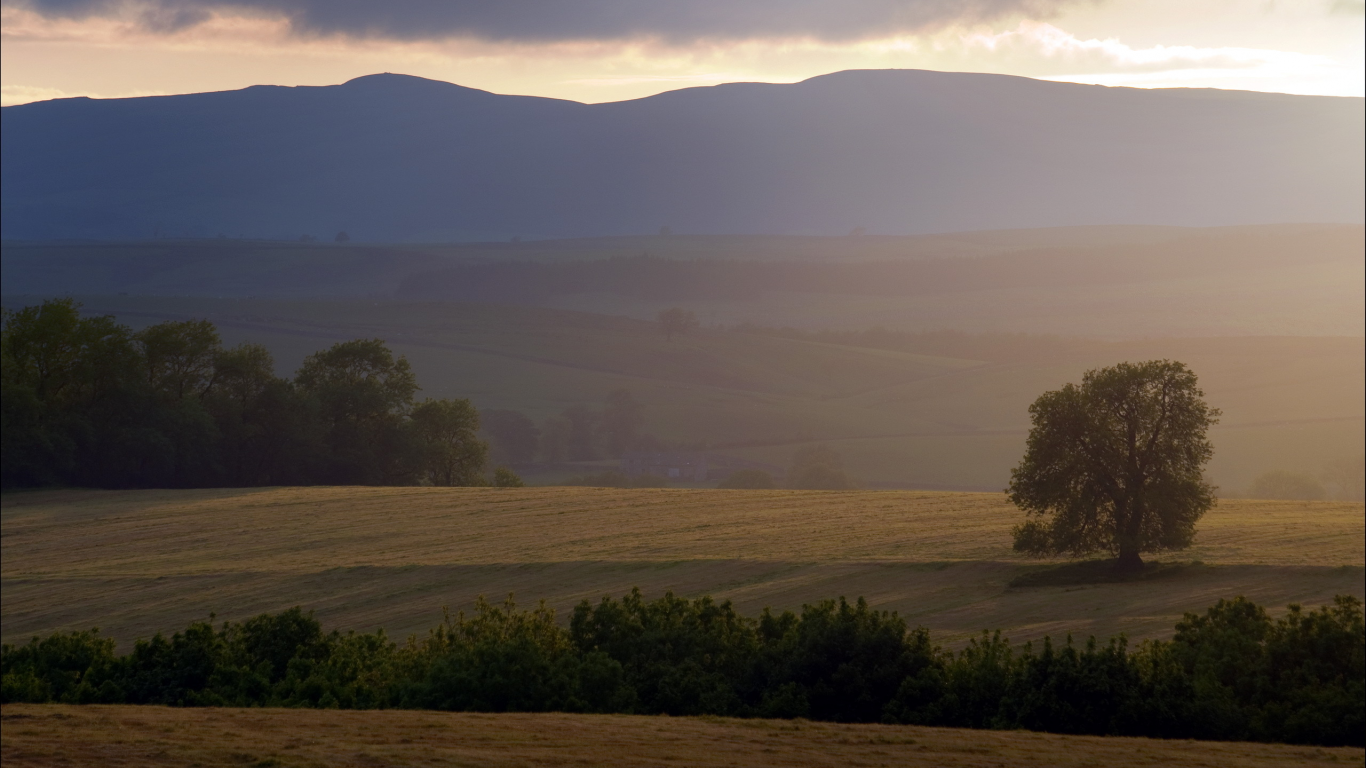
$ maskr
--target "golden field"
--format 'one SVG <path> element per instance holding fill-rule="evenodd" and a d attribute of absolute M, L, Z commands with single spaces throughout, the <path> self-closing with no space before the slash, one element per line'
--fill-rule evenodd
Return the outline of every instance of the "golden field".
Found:
<path fill-rule="evenodd" d="M 974 731 L 906 726 L 859 725 L 790 721 L 549 714 L 487 714 L 396 711 L 350 711 L 258 709 L 181 709 L 123 706 L 8 705 L 0 709 L 2 765 L 17 768 L 57 765 L 144 766 L 275 766 L 281 768 L 448 765 L 453 766 L 777 766 L 794 768 L 929 765 L 951 768 L 1056 766 L 1063 768 L 1104 765 L 1195 767 L 1362 766 L 1362 749 L 1073 736 L 1023 732 Z"/>
<path fill-rule="evenodd" d="M 1363 597 L 1366 530 L 1362 503 L 1225 500 L 1201 522 L 1195 548 L 1164 558 L 1205 563 L 1176 578 L 1130 583 L 1010 589 L 1008 580 L 1036 564 L 1010 551 L 1010 530 L 1022 517 L 1000 494 L 888 491 L 831 492 L 557 488 L 367 488 L 349 487 L 171 491 L 53 491 L 7 494 L 0 501 L 0 575 L 5 595 L 1 617 L 5 643 L 50 631 L 98 626 L 122 643 L 216 614 L 224 620 L 300 605 L 314 610 L 328 627 L 406 635 L 437 623 L 442 607 L 466 608 L 480 593 L 497 599 L 514 592 L 523 604 L 543 598 L 559 610 L 638 586 L 652 597 L 668 591 L 730 599 L 748 614 L 767 606 L 789 610 L 821 598 L 861 595 L 952 642 L 985 629 L 1004 628 L 1013 639 L 1126 632 L 1135 638 L 1166 636 L 1184 611 L 1201 610 L 1221 597 L 1244 595 L 1277 610 L 1289 602 L 1324 603 L 1340 592 Z"/>

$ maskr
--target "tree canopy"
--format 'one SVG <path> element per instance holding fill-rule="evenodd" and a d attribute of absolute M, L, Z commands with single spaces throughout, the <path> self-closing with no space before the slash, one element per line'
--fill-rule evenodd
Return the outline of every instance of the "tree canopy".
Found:
<path fill-rule="evenodd" d="M 1201 474 L 1214 449 L 1205 434 L 1221 413 L 1205 404 L 1196 375 L 1180 362 L 1162 360 L 1118 365 L 1086 372 L 1081 385 L 1068 384 L 1059 390 L 1044 393 L 1029 407 L 1032 424 L 1025 457 L 1013 471 L 1008 493 L 1010 500 L 1027 513 L 1027 521 L 1015 529 L 1015 550 L 1043 556 L 1061 554 L 1082 555 L 1105 550 L 1118 556 L 1121 569 L 1141 566 L 1140 553 L 1184 548 L 1192 542 L 1196 522 L 1214 503 L 1214 489 Z"/>
<path fill-rule="evenodd" d="M 377 339 L 346 341 L 308 357 L 293 380 L 276 376 L 270 352 L 254 343 L 225 348 L 213 323 L 203 320 L 162 322 L 135 332 L 107 317 L 82 317 L 77 303 L 66 298 L 3 313 L 0 337 L 0 377 L 3 381 L 1 484 L 3 488 L 66 485 L 122 488 L 316 484 L 395 484 L 486 485 L 487 446 L 477 437 L 478 415 L 468 400 L 428 400 L 414 406 L 417 383 L 408 363 Z M 498 484 L 511 485 L 516 476 L 506 470 Z"/>

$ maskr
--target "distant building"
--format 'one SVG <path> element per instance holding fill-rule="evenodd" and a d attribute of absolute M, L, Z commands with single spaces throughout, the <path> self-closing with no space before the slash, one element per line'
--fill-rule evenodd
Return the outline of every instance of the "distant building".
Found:
<path fill-rule="evenodd" d="M 784 475 L 783 468 L 768 464 L 731 457 L 693 452 L 668 452 L 628 451 L 621 458 L 621 471 L 628 476 L 653 475 L 675 480 L 698 482 L 723 479 L 736 469 L 760 469 L 779 479 Z"/>

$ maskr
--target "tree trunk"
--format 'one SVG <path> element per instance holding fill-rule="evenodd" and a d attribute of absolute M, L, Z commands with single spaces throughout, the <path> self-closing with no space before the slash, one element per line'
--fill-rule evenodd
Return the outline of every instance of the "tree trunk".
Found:
<path fill-rule="evenodd" d="M 1131 548 L 1121 547 L 1118 559 L 1116 565 L 1117 570 L 1128 572 L 1135 572 L 1142 569 L 1143 564 L 1137 548 Z"/>

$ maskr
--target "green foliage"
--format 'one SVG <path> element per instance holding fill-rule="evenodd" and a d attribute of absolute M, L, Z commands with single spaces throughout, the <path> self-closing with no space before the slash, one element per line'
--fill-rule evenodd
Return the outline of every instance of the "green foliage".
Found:
<path fill-rule="evenodd" d="M 0 652 L 4 702 L 133 703 L 193 706 L 405 707 L 473 711 L 553 711 L 783 717 L 1170 738 L 1243 739 L 1329 745 L 1363 745 L 1366 632 L 1360 600 L 1339 596 L 1334 605 L 1307 612 L 1295 605 L 1279 620 L 1242 598 L 1221 601 L 1202 615 L 1186 614 L 1171 641 L 1149 641 L 1131 653 L 1123 640 L 1028 644 L 1017 650 L 998 634 L 984 633 L 956 654 L 934 647 L 924 629 L 909 629 L 897 614 L 873 610 L 863 601 L 829 600 L 792 612 L 744 617 L 729 603 L 667 595 L 651 602 L 637 591 L 576 607 L 566 629 L 543 603 L 530 610 L 479 600 L 472 614 L 449 615 L 425 636 L 397 646 L 383 634 L 324 633 L 315 619 L 297 608 L 217 627 L 201 621 L 176 634 L 139 641 L 126 656 L 114 656 L 113 642 L 94 631 L 53 634 Z"/>
<path fill-rule="evenodd" d="M 766 471 L 755 469 L 741 469 L 730 473 L 717 487 L 724 489 L 775 489 L 777 485 L 772 476 Z"/>
<path fill-rule="evenodd" d="M 1202 470 L 1214 451 L 1205 434 L 1220 412 L 1207 406 L 1194 374 L 1180 362 L 1164 361 L 1122 364 L 1085 373 L 1081 386 L 1071 384 L 1040 396 L 1030 408 L 1032 426 L 1024 459 L 1013 471 L 1008 497 L 1031 518 L 1015 530 L 1015 550 L 1040 555 L 1068 554 L 1079 555 L 1105 550 L 1117 554 L 1122 567 L 1137 567 L 1140 553 L 1185 548 L 1193 538 L 1195 522 L 1214 504 L 1214 489 L 1203 479 Z"/>
<path fill-rule="evenodd" d="M 83 318 L 72 300 L 56 300 L 4 314 L 0 371 L 3 382 L 0 481 L 5 488 L 64 485 L 122 488 L 315 484 L 398 484 L 422 481 L 451 485 L 483 484 L 487 449 L 477 438 L 478 416 L 466 400 L 430 400 L 413 407 L 416 381 L 408 364 L 378 340 L 348 341 L 308 357 L 294 382 L 275 377 L 273 360 L 264 346 L 245 344 L 227 350 L 209 321 L 164 322 L 135 333 L 105 317 Z"/>
<path fill-rule="evenodd" d="M 5 645 L 0 668 L 2 690 L 0 702 L 57 702 L 77 703 L 92 700 L 92 682 L 106 672 L 114 661 L 114 640 L 99 636 L 98 630 L 54 634 L 44 639 L 34 638 L 23 646 Z"/>
<path fill-rule="evenodd" d="M 173 400 L 203 396 L 214 383 L 217 359 L 222 353 L 221 340 L 214 325 L 206 320 L 177 322 L 170 321 L 150 326 L 133 337 L 141 348 L 148 383 L 160 396 Z"/>
<path fill-rule="evenodd" d="M 469 400 L 428 399 L 413 408 L 410 418 L 411 428 L 415 434 L 420 457 L 421 474 L 435 486 L 466 486 L 483 484 L 482 473 L 488 457 L 488 445 L 477 438 L 479 426 L 479 414 Z"/>
<path fill-rule="evenodd" d="M 525 483 L 516 473 L 505 467 L 497 467 L 494 472 L 493 483 L 494 487 L 511 488 L 515 488 L 524 487 Z"/>
<path fill-rule="evenodd" d="M 578 697 L 579 679 L 583 660 L 576 652 L 565 632 L 554 622 L 554 612 L 542 604 L 530 611 L 517 611 L 511 597 L 500 607 L 479 598 L 474 616 L 449 616 L 422 641 L 411 640 L 406 650 L 408 668 L 416 673 L 405 687 L 398 702 L 406 706 L 462 711 L 592 711 L 592 706 Z"/>
<path fill-rule="evenodd" d="M 375 485 L 405 483 L 412 478 L 412 462 L 405 460 L 404 418 L 410 410 L 418 385 L 406 359 L 394 356 L 381 339 L 359 339 L 340 343 L 306 358 L 296 377 L 298 387 L 316 399 L 319 404 L 330 461 L 324 472 L 335 483 L 353 482 Z"/>

